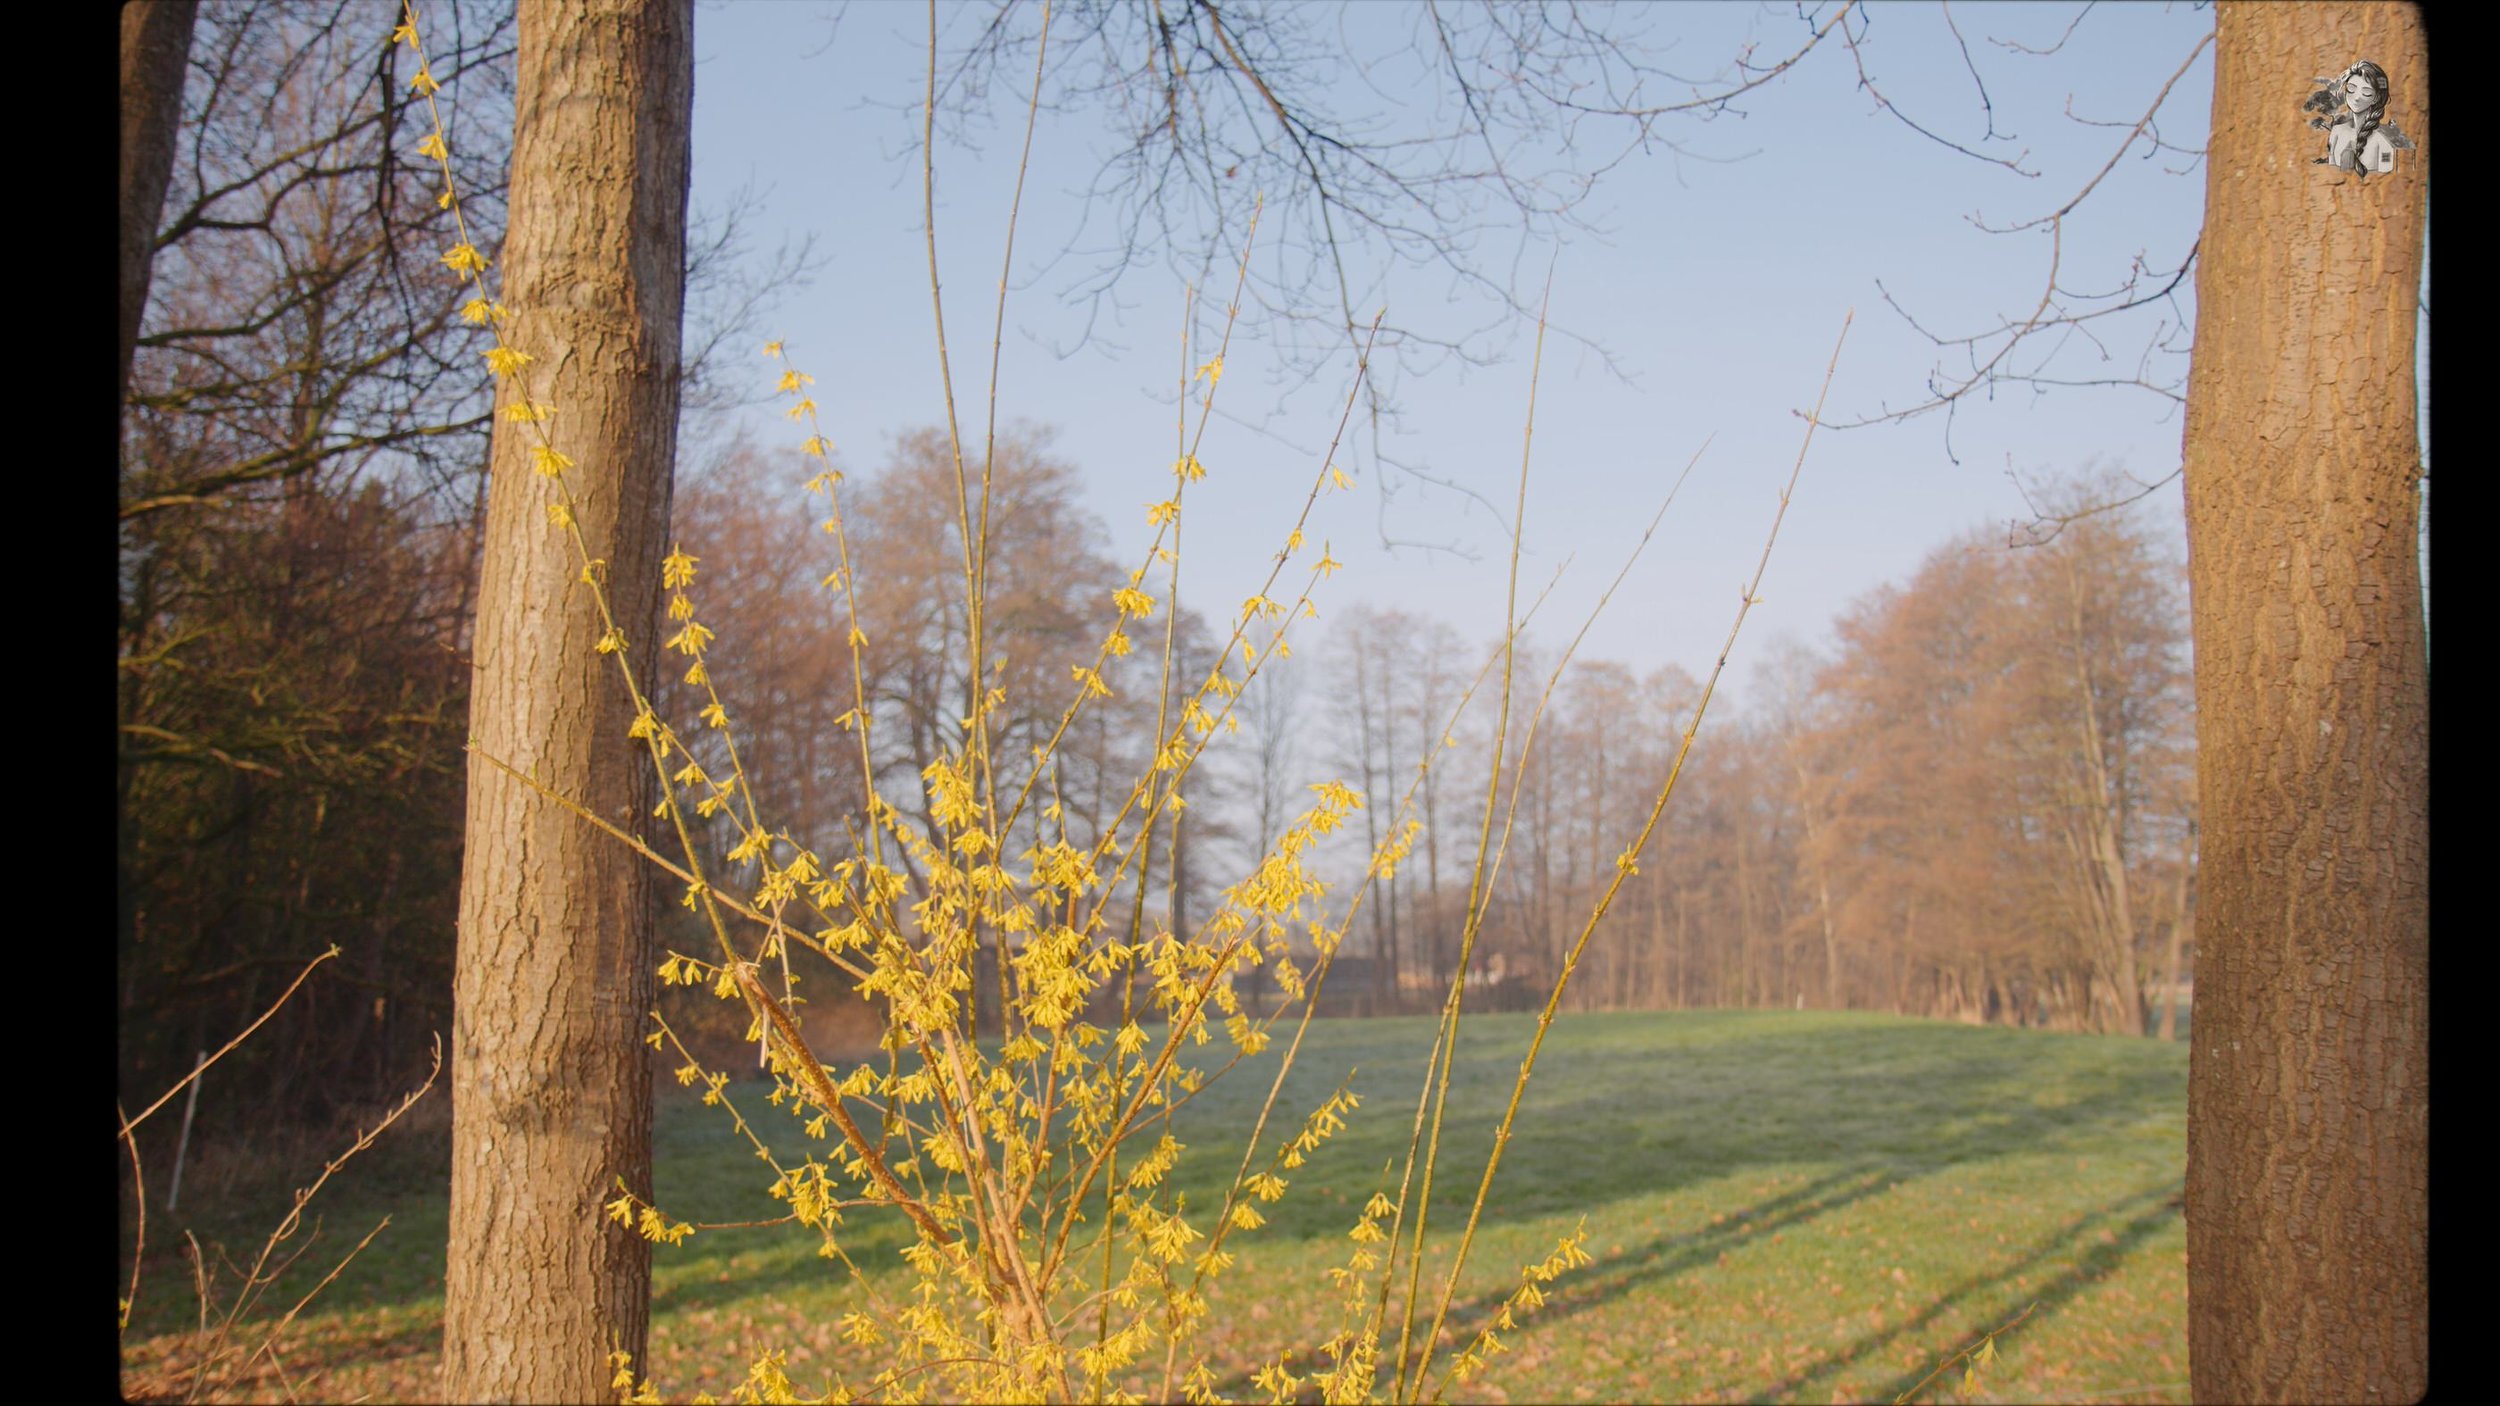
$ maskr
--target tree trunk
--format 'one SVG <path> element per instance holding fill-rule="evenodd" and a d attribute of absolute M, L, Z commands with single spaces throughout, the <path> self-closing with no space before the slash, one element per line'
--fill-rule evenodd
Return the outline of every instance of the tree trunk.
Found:
<path fill-rule="evenodd" d="M 1694 960 L 1690 932 L 1690 908 L 1687 891 L 1679 887 L 1676 896 L 1676 974 L 1675 1009 L 1688 1010 L 1692 1008 L 1692 975 Z"/>
<path fill-rule="evenodd" d="M 1751 873 L 1748 816 L 1740 809 L 1737 822 L 1735 880 L 1736 886 L 1738 933 L 1733 1000 L 1723 1000 L 1721 1004 L 1748 1009 L 1753 1005 L 1751 984 L 1754 950 L 1754 909 Z"/>
<path fill-rule="evenodd" d="M 197 10 L 193 0 L 142 0 L 126 5 L 120 14 L 119 315 L 119 397 L 127 397 L 137 335 L 146 302 L 162 202 L 174 159 L 188 53 Z"/>
<path fill-rule="evenodd" d="M 2158 1035 L 2164 1042 L 2175 1041 L 2179 1000 L 2178 995 L 2189 916 L 2188 893 L 2196 856 L 2196 828 L 2192 820 L 2187 827 L 2181 848 L 2179 871 L 2172 899 Z"/>
<path fill-rule="evenodd" d="M 191 0 L 140 0 L 126 5 L 120 16 L 119 298 L 117 408 L 127 398 L 138 330 L 144 313 L 163 198 L 174 158 L 188 50 L 197 9 Z M 128 810 L 138 770 L 125 761 L 117 766 L 117 952 L 135 973 L 139 907 L 136 861 L 138 833 Z M 154 573 L 143 561 L 130 600 L 141 603 L 124 618 L 144 621 Z M 126 676 L 117 690 L 120 723 L 129 724 L 139 690 L 134 676 Z"/>
<path fill-rule="evenodd" d="M 2187 1200 L 2192 1388 L 2196 1400 L 2411 1401 L 2427 1390 L 2427 659 L 2417 535 L 2421 497 L 2414 365 L 2429 156 L 2427 46 L 2420 12 L 2391 4 L 2270 4 L 2222 6 L 2184 459 L 2194 623 L 2202 893 L 2192 1046 Z M 2383 67 L 2393 88 L 2386 116 L 2415 141 L 2390 174 L 2367 177 L 2312 163 L 2326 143 L 2298 121 L 2312 81 L 2365 58 Z"/>
<path fill-rule="evenodd" d="M 649 1244 L 600 1214 L 621 1183 L 641 1198 L 650 1195 L 651 1079 L 641 1038 L 655 992 L 651 869 L 623 846 L 481 759 L 470 766 L 455 989 L 451 1230 L 445 1288 L 444 1391 L 452 1401 L 610 1399 L 611 1349 L 644 1356 L 649 1297 Z M 505 278 L 509 343 L 534 358 L 527 390 L 557 406 L 548 428 L 575 466 L 565 476 L 632 661 L 646 680 L 661 655 L 657 607 L 675 451 L 692 85 L 692 0 L 596 0 L 522 7 Z M 641 743 L 627 740 L 633 710 L 612 660 L 594 650 L 605 628 L 569 541 L 548 522 L 553 483 L 532 470 L 530 426 L 498 419 L 475 645 L 472 746 L 625 828 L 644 826 L 653 807 L 653 770 Z M 524 392 L 507 380 L 498 397 L 508 404 Z"/>
<path fill-rule="evenodd" d="M 2100 724 L 2100 702 L 2089 660 L 2080 565 L 2070 557 L 2064 560 L 2068 646 L 2075 686 L 2076 728 L 2072 754 L 2078 767 L 2085 829 L 2084 922 L 2100 977 L 2106 984 L 2108 1032 L 2139 1036 L 2143 1034 L 2143 1008 L 2136 961 L 2136 935 L 2123 835 L 2124 808 L 2121 788 L 2113 782 L 2111 746 Z"/>

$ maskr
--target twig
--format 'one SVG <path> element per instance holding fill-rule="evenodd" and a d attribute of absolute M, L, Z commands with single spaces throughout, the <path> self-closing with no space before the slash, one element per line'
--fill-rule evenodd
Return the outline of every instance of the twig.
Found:
<path fill-rule="evenodd" d="M 1504 1116 L 1496 1129 L 1492 1147 L 1430 1330 L 1423 1336 L 1414 1378 L 1418 1396 L 1500 1163 L 1533 1068 L 1565 990 L 1591 938 L 1624 883 L 1631 877 L 1675 790 L 1702 721 L 1749 611 L 1759 600 L 1758 591 L 1798 481 L 1854 315 L 1853 309 L 1844 319 L 1814 411 L 1805 415 L 1808 427 L 1751 579 L 1744 587 L 1730 633 L 1704 686 L 1675 758 L 1640 833 L 1616 862 L 1614 877 L 1598 899 L 1565 960 L 1522 1061 Z"/>
<path fill-rule="evenodd" d="M 204 1073 L 205 1069 L 214 1064 L 247 1038 L 282 1007 L 314 969 L 324 962 L 340 955 L 342 950 L 334 944 L 322 955 L 313 959 L 277 999 L 266 1012 L 214 1054 L 200 1063 L 190 1075 L 175 1085 L 136 1117 L 123 1122 L 122 1132 L 126 1135 Z"/>
<path fill-rule="evenodd" d="M 1997 1328 L 1985 1334 L 1976 1342 L 1948 1358 L 1915 1385 L 1894 1399 L 1894 1406 L 1903 1406 L 1915 1398 L 1918 1393 L 1956 1364 L 1972 1358 L 1976 1355 L 1993 1356 L 1993 1344 L 1997 1338 L 2011 1331 L 2029 1318 L 2039 1306 L 2036 1302 L 2025 1308 L 2021 1314 Z"/>
<path fill-rule="evenodd" d="M 144 1257 L 146 1220 L 144 1182 L 138 1148 L 125 1118 L 121 1136 L 129 1150 L 134 1178 L 134 1194 L 137 1210 L 136 1242 L 133 1255 L 130 1287 L 119 1314 L 119 1330 L 126 1331 L 135 1307 Z"/>

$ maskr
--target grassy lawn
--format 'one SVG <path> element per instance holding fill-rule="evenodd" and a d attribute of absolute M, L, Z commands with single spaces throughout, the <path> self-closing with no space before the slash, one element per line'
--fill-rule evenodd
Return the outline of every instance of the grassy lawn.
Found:
<path fill-rule="evenodd" d="M 1488 1372 L 1454 1394 L 1472 1400 L 1890 1400 L 1981 1333 L 2038 1306 L 1979 1379 L 1970 1400 L 2185 1400 L 2184 1230 L 2177 1206 L 2184 1161 L 2186 1046 L 1841 1014 L 1767 1012 L 1596 1015 L 1558 1021 L 1541 1059 L 1452 1315 L 1471 1330 L 1532 1263 L 1585 1219 L 1595 1263 L 1566 1276 Z M 1344 1232 L 1406 1145 L 1431 1023 L 1413 1019 L 1315 1023 L 1268 1137 L 1271 1145 L 1353 1068 L 1362 1110 L 1299 1174 L 1263 1229 L 1228 1240 L 1240 1263 L 1214 1288 L 1211 1341 L 1228 1392 L 1249 1395 L 1248 1373 L 1287 1347 L 1306 1350 L 1337 1328 L 1325 1272 L 1351 1249 Z M 307 1285 L 386 1212 L 393 1222 L 289 1332 L 285 1371 L 308 1398 L 425 1399 L 435 1391 L 446 1195 L 436 1166 L 394 1165 L 384 1143 L 324 1192 L 328 1229 L 293 1279 Z M 759 1349 L 786 1349 L 791 1376 L 810 1391 L 864 1360 L 835 1337 L 834 1322 L 862 1293 L 842 1267 L 816 1258 L 812 1234 L 778 1229 L 710 1231 L 657 1255 L 651 1371 L 673 1397 L 731 1388 Z M 711 1223 L 778 1216 L 761 1166 L 724 1116 L 672 1091 L 659 1116 L 657 1200 L 674 1217 Z M 1466 1022 L 1431 1215 L 1439 1254 L 1454 1244 L 1533 1019 L 1485 1015 Z M 1179 1115 L 1180 1189 L 1211 1217 L 1273 1068 L 1273 1054 L 1223 1081 Z M 127 1363 L 161 1364 L 194 1305 L 187 1265 L 155 1252 L 181 1235 L 151 1220 L 151 1263 Z M 189 1227 L 245 1256 L 283 1204 L 223 1208 Z M 902 1242 L 894 1227 L 858 1220 L 844 1245 L 874 1275 Z M 778 1148 L 805 1141 L 752 1083 L 730 1093 Z M 264 1368 L 251 1392 L 282 1395 L 277 1373 Z M 302 1291 L 291 1282 L 270 1295 L 280 1311 Z"/>

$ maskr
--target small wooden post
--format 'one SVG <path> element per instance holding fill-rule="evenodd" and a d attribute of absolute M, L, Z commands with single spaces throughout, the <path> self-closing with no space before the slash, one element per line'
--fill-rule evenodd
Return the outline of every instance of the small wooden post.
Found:
<path fill-rule="evenodd" d="M 198 1052 L 194 1074 L 186 1098 L 185 1110 L 167 1193 L 166 1208 L 170 1212 L 176 1208 L 184 1163 L 201 1081 L 200 1073 L 207 1061 L 207 1051 Z"/>

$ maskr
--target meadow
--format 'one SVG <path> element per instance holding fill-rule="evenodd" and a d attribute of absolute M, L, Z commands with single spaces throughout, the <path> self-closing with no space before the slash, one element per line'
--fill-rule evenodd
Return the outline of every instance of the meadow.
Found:
<path fill-rule="evenodd" d="M 2184 1221 L 2186 1044 L 1943 1023 L 1853 1012 L 1604 1013 L 1559 1020 L 1540 1060 L 1452 1318 L 1468 1336 L 1530 1263 L 1583 1223 L 1594 1263 L 1565 1275 L 1482 1376 L 1453 1394 L 1466 1400 L 1891 1401 L 1972 1340 L 2035 1307 L 1965 1393 L 1958 1369 L 1920 1394 L 1939 1400 L 2164 1401 L 2186 1400 Z M 1241 1265 L 1215 1284 L 1210 1334 L 1227 1396 L 1258 1397 L 1249 1375 L 1283 1348 L 1313 1346 L 1337 1326 L 1324 1271 L 1344 1261 L 1357 1211 L 1403 1159 L 1432 1022 L 1422 1019 L 1315 1021 L 1278 1112 L 1296 1119 L 1351 1073 L 1361 1110 L 1302 1170 L 1263 1228 L 1231 1239 Z M 422 1400 L 436 1396 L 447 1192 L 442 1151 L 421 1133 L 395 1134 L 344 1170 L 319 1200 L 321 1240 L 267 1297 L 281 1312 L 385 1214 L 386 1228 L 289 1329 L 281 1361 L 220 1385 L 219 1394 L 261 1399 Z M 651 1375 L 673 1397 L 730 1390 L 759 1350 L 786 1349 L 790 1376 L 810 1393 L 871 1358 L 840 1338 L 836 1321 L 863 1293 L 844 1267 L 818 1257 L 812 1232 L 771 1226 L 710 1230 L 656 1250 Z M 182 1230 L 246 1263 L 296 1181 L 241 1178 L 150 1224 L 150 1262 L 124 1356 L 125 1388 L 169 1389 L 197 1308 Z M 786 1212 L 728 1116 L 669 1084 L 658 1114 L 656 1201 L 670 1216 L 704 1224 L 768 1220 Z M 1487 1014 L 1465 1022 L 1433 1215 L 1435 1252 L 1453 1242 L 1534 1019 Z M 1173 1117 L 1184 1152 L 1173 1187 L 1211 1215 L 1272 1071 L 1273 1050 L 1216 1083 Z M 874 1276 L 906 1242 L 891 1218 L 855 1213 L 842 1244 Z M 756 1081 L 727 1094 L 778 1149 L 807 1140 Z"/>

